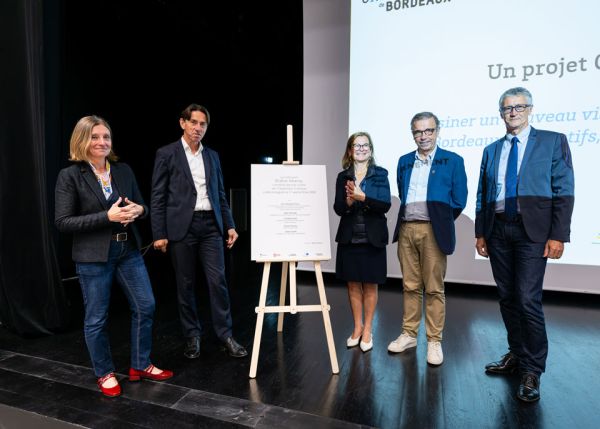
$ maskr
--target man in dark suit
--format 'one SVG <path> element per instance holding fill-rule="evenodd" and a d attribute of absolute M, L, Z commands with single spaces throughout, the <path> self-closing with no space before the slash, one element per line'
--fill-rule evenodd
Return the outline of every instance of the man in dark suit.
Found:
<path fill-rule="evenodd" d="M 218 154 L 200 143 L 211 120 L 208 110 L 201 105 L 193 104 L 182 111 L 179 122 L 184 134 L 181 139 L 157 150 L 152 180 L 151 219 L 155 248 L 165 252 L 169 248 L 176 275 L 180 318 L 186 342 L 184 354 L 187 358 L 194 359 L 200 355 L 201 326 L 198 315 L 195 290 L 196 280 L 196 262 L 201 262 L 205 274 L 209 291 L 212 319 L 215 332 L 232 357 L 244 357 L 248 352 L 233 339 L 229 296 L 225 276 L 224 251 L 223 242 L 229 250 L 234 244 L 238 236 L 226 197 Z"/>
<path fill-rule="evenodd" d="M 445 304 L 444 279 L 447 263 L 447 256 L 454 252 L 456 240 L 454 222 L 466 205 L 467 193 L 467 181 L 463 158 L 452 152 L 437 147 L 437 140 L 440 124 L 438 117 L 430 112 L 420 112 L 411 119 L 411 131 L 418 149 L 401 157 L 398 162 L 397 173 L 398 188 L 401 205 L 392 242 L 398 241 L 398 253 L 403 277 L 404 301 L 403 325 L 401 335 L 389 344 L 388 351 L 398 353 L 417 346 L 417 335 L 423 312 L 423 293 L 425 293 L 425 320 L 427 339 L 427 362 L 432 365 L 443 364 L 442 337 L 445 320 Z"/>
<path fill-rule="evenodd" d="M 531 93 L 527 89 L 518 87 L 504 91 L 499 101 L 500 113 L 506 125 L 506 135 L 485 148 L 482 159 L 477 198 L 475 229 L 477 253 L 484 257 L 489 257 L 500 298 L 500 309 L 507 332 L 509 352 L 498 361 L 485 365 L 486 372 L 504 374 L 520 372 L 522 379 L 516 396 L 523 401 L 532 402 L 540 399 L 539 379 L 545 368 L 548 346 L 542 302 L 543 281 L 547 258 L 557 259 L 562 256 L 564 245 L 570 239 L 570 225 L 574 202 L 574 177 L 570 151 L 565 134 L 535 129 L 527 122 L 533 106 Z"/>

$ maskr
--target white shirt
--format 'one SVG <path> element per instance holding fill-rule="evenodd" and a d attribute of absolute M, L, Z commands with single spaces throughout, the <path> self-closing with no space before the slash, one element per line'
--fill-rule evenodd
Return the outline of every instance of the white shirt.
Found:
<path fill-rule="evenodd" d="M 194 211 L 198 211 L 213 210 L 208 196 L 206 182 L 206 174 L 202 154 L 203 146 L 200 142 L 199 146 L 199 150 L 193 153 L 190 147 L 182 136 L 181 140 L 191 172 L 197 195 L 197 197 Z"/>

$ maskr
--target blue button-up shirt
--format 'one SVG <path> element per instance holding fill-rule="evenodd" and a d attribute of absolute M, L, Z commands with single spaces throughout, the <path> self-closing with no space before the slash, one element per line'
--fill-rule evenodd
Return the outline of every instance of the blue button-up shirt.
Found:
<path fill-rule="evenodd" d="M 437 149 L 437 145 L 433 151 L 429 153 L 425 159 L 420 159 L 418 150 L 415 153 L 415 159 L 408 188 L 406 200 L 406 206 L 403 219 L 408 221 L 421 220 L 430 220 L 427 205 L 427 192 L 429 176 L 432 163 Z"/>

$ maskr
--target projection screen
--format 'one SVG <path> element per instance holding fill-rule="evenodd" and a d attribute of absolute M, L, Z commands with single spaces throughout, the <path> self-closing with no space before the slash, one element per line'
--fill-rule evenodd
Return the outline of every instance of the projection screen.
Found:
<path fill-rule="evenodd" d="M 572 150 L 576 185 L 571 240 L 562 259 L 549 262 L 545 282 L 546 289 L 600 294 L 600 221 L 597 185 L 591 173 L 600 155 L 600 45 L 600 28 L 595 21 L 600 12 L 600 4 L 592 0 L 565 2 L 530 1 L 427 0 L 379 1 L 375 0 L 304 0 L 304 95 L 303 164 L 326 164 L 333 260 L 322 264 L 325 271 L 335 271 L 335 234 L 339 220 L 332 209 L 335 178 L 341 167 L 341 159 L 348 135 L 359 130 L 369 131 L 374 139 L 376 162 L 388 170 L 393 199 L 392 208 L 388 214 L 388 229 L 393 232 L 399 205 L 395 171 L 399 156 L 416 148 L 410 132 L 410 118 L 419 111 L 433 111 L 442 121 L 437 145 L 463 155 L 467 171 L 469 194 L 467 207 L 456 223 L 458 241 L 456 251 L 448 260 L 447 281 L 494 285 L 488 261 L 475 255 L 473 225 L 478 174 L 483 147 L 504 135 L 504 127 L 498 112 L 498 98 L 505 89 L 522 85 L 532 91 L 534 108 L 529 122 L 536 128 L 562 132 L 567 135 Z M 388 277 L 401 277 L 395 243 L 388 246 Z"/>

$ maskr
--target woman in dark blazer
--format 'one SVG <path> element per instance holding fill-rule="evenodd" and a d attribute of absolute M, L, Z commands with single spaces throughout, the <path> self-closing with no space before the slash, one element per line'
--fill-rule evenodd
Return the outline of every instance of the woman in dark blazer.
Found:
<path fill-rule="evenodd" d="M 105 120 L 97 116 L 87 116 L 80 119 L 73 130 L 70 142 L 70 159 L 74 164 L 60 171 L 55 190 L 55 224 L 61 232 L 73 234 L 72 258 L 75 262 L 85 306 L 84 329 L 85 338 L 100 391 L 107 396 L 118 396 L 121 392 L 111 355 L 107 330 L 108 307 L 113 279 L 117 279 L 129 302 L 132 314 L 131 327 L 131 363 L 129 371 L 129 381 L 137 381 L 143 378 L 162 380 L 172 377 L 172 372 L 154 367 L 150 361 L 152 327 L 155 302 L 150 282 L 140 250 L 141 240 L 134 221 L 148 214 L 148 208 L 144 204 L 133 173 L 128 165 L 116 162 L 117 158 L 112 150 L 111 129 Z"/>
<path fill-rule="evenodd" d="M 391 196 L 387 170 L 375 165 L 373 145 L 370 135 L 365 132 L 357 132 L 349 137 L 342 160 L 343 171 L 337 176 L 334 210 L 341 218 L 336 237 L 337 246 L 336 267 L 337 278 L 347 281 L 349 298 L 354 321 L 354 329 L 352 334 L 347 340 L 347 347 L 359 345 L 363 353 L 373 348 L 372 332 L 372 323 L 377 302 L 378 285 L 385 282 L 387 273 L 386 256 L 386 247 L 388 243 L 387 221 L 385 214 L 391 206 Z"/>

